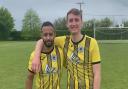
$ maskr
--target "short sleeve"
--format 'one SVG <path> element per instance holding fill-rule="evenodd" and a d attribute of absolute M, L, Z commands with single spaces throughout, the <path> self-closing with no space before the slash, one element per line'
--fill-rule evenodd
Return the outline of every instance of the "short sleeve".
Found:
<path fill-rule="evenodd" d="M 91 54 L 90 52 L 91 56 L 92 63 L 95 63 L 93 64 L 98 63 L 101 61 L 100 56 L 99 48 L 98 45 L 97 41 L 93 38 L 92 38 L 90 46 L 91 46 Z"/>
<path fill-rule="evenodd" d="M 28 68 L 29 71 L 32 71 L 31 66 L 32 68 L 32 61 L 34 56 L 34 52 L 32 52 L 29 59 Z"/>

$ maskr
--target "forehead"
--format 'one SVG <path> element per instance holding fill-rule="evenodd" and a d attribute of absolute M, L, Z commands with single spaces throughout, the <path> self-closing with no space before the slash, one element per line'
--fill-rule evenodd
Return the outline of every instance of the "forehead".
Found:
<path fill-rule="evenodd" d="M 81 16 L 79 15 L 75 15 L 71 13 L 69 14 L 68 15 L 68 19 L 76 18 L 81 19 Z"/>
<path fill-rule="evenodd" d="M 45 26 L 43 27 L 42 28 L 42 32 L 45 33 L 54 33 L 54 28 L 51 26 Z"/>

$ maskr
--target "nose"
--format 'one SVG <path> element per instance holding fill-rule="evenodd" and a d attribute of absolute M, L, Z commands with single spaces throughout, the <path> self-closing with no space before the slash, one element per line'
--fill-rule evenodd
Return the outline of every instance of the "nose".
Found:
<path fill-rule="evenodd" d="M 76 21 L 74 19 L 72 22 L 72 25 L 76 25 Z"/>
<path fill-rule="evenodd" d="M 48 34 L 47 39 L 50 39 L 50 36 Z"/>

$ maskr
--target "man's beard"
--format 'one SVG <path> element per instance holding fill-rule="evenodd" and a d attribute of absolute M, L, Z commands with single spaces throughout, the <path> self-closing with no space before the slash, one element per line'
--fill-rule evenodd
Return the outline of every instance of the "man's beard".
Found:
<path fill-rule="evenodd" d="M 49 48 L 53 46 L 53 41 L 49 41 L 47 42 L 43 40 L 45 46 Z"/>

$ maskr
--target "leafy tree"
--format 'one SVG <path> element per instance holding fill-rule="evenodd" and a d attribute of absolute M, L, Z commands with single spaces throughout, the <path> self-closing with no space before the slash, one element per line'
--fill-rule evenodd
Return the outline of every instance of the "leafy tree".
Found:
<path fill-rule="evenodd" d="M 66 22 L 65 18 L 59 18 L 54 21 L 54 25 L 57 31 L 58 30 L 67 30 L 66 23 Z"/>
<path fill-rule="evenodd" d="M 55 20 L 53 24 L 54 24 L 56 30 L 57 36 L 62 35 L 70 34 L 69 33 L 67 29 L 66 23 L 66 19 L 64 18 L 59 18 Z"/>
<path fill-rule="evenodd" d="M 25 14 L 23 21 L 22 31 L 21 35 L 23 39 L 28 40 L 34 40 L 39 38 L 40 37 L 40 33 L 41 21 L 38 15 L 33 9 L 29 9 Z"/>
<path fill-rule="evenodd" d="M 91 30 L 93 30 L 94 26 L 95 23 L 93 23 L 97 21 L 94 19 L 90 19 L 92 20 L 89 20 L 85 22 L 84 23 L 84 29 Z"/>
<path fill-rule="evenodd" d="M 12 16 L 11 17 L 11 13 L 6 9 L 8 8 L 0 7 L 0 40 L 7 40 L 8 39 L 10 34 L 14 27 L 14 20 Z"/>
<path fill-rule="evenodd" d="M 97 21 L 97 26 L 100 27 L 108 27 L 112 26 L 113 22 L 112 21 L 110 18 L 106 17 L 107 18 L 104 18 L 99 21 Z"/>
<path fill-rule="evenodd" d="M 10 35 L 10 39 L 13 40 L 21 40 L 21 31 L 18 31 L 14 30 L 16 31 L 11 31 Z"/>

